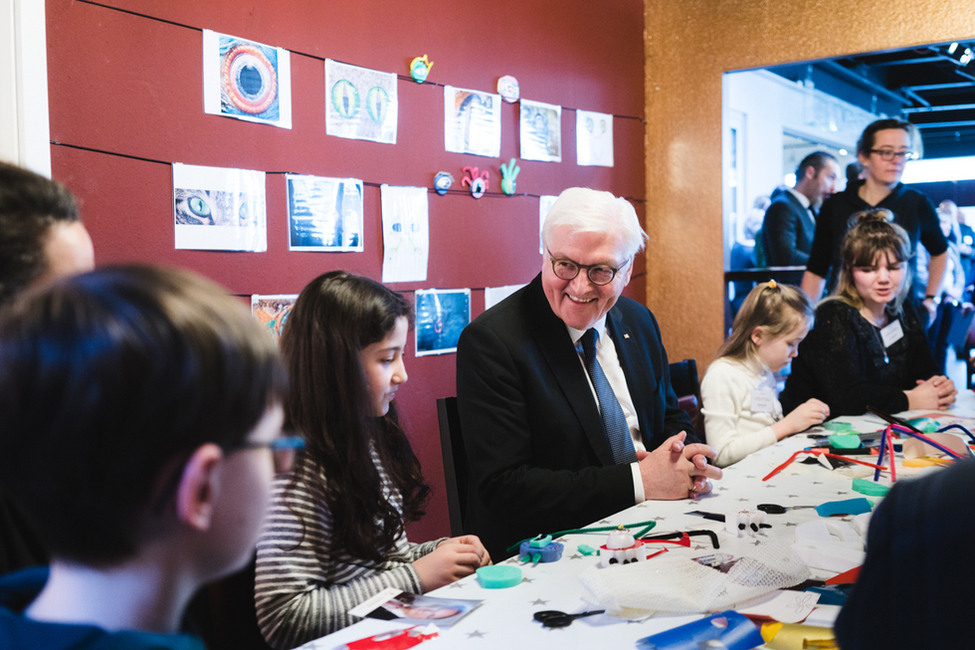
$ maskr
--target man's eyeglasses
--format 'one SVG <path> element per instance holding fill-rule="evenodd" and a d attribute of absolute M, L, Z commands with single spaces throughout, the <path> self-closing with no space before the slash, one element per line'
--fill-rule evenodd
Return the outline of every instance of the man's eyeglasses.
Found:
<path fill-rule="evenodd" d="M 551 261 L 554 273 L 560 280 L 571 281 L 577 277 L 581 269 L 586 269 L 588 279 L 593 285 L 603 286 L 612 282 L 619 271 L 627 266 L 632 259 L 626 261 L 618 269 L 604 264 L 594 265 L 582 265 L 568 259 L 556 259 L 552 257 L 551 252 L 547 251 Z"/>
<path fill-rule="evenodd" d="M 877 154 L 885 161 L 891 161 L 897 158 L 902 158 L 905 160 L 913 160 L 917 157 L 915 153 L 909 150 L 897 151 L 890 149 L 871 149 L 869 153 Z"/>
<path fill-rule="evenodd" d="M 267 448 L 271 450 L 273 459 L 275 473 L 285 473 L 291 471 L 298 453 L 305 448 L 305 440 L 299 436 L 288 436 L 279 438 L 266 442 L 245 442 L 238 448 L 249 449 L 258 449 Z"/>

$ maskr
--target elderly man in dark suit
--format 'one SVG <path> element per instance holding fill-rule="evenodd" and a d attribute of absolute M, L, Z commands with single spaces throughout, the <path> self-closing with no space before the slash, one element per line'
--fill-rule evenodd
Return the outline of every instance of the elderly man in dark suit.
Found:
<path fill-rule="evenodd" d="M 815 216 L 825 199 L 836 191 L 840 172 L 838 161 L 829 153 L 818 151 L 805 157 L 800 163 L 796 173 L 797 180 L 793 188 L 779 188 L 772 193 L 772 202 L 766 212 L 762 228 L 762 240 L 767 266 L 805 266 L 810 254 L 815 232 Z"/>
<path fill-rule="evenodd" d="M 720 478 L 722 472 L 708 463 L 715 450 L 698 442 L 687 416 L 678 406 L 657 321 L 646 307 L 620 296 L 631 276 L 634 258 L 646 239 L 631 204 L 609 193 L 573 187 L 562 193 L 545 219 L 542 236 L 546 249 L 541 272 L 530 284 L 480 316 L 464 330 L 458 344 L 457 387 L 461 426 L 472 472 L 467 526 L 481 537 L 494 558 L 506 557 L 507 546 L 539 533 L 581 526 L 648 499 L 682 499 L 711 490 L 710 479 Z"/>

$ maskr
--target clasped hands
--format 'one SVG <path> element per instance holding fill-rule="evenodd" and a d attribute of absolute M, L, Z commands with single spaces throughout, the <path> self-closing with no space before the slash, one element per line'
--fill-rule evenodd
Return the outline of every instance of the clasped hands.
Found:
<path fill-rule="evenodd" d="M 650 500 L 678 500 L 710 492 L 712 487 L 709 479 L 717 480 L 722 477 L 722 470 L 709 464 L 707 460 L 716 458 L 716 451 L 709 445 L 697 443 L 685 444 L 686 432 L 682 432 L 672 436 L 652 452 L 640 451 L 636 452 L 644 487 L 645 499 Z"/>

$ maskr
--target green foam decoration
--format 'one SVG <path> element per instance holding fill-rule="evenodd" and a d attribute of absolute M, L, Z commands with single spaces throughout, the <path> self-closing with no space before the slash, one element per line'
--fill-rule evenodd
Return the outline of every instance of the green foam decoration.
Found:
<path fill-rule="evenodd" d="M 843 432 L 850 432 L 854 431 L 850 423 L 846 422 L 830 421 L 832 422 L 825 422 L 822 426 L 826 429 L 830 431 Z"/>
<path fill-rule="evenodd" d="M 581 544 L 577 547 L 579 552 L 586 556 L 590 556 L 596 553 L 596 549 L 588 545 L 584 544 Z"/>
<path fill-rule="evenodd" d="M 861 440 L 859 436 L 855 434 L 833 434 L 828 436 L 828 442 L 833 448 L 840 449 L 855 449 L 861 447 Z"/>
<path fill-rule="evenodd" d="M 912 419 L 905 420 L 910 424 L 924 433 L 933 433 L 938 431 L 939 425 L 936 420 L 929 418 L 912 418 Z"/>
<path fill-rule="evenodd" d="M 884 496 L 889 492 L 890 488 L 888 485 L 878 483 L 868 479 L 860 478 L 854 478 L 852 486 L 853 490 L 862 494 L 869 496 Z"/>
<path fill-rule="evenodd" d="M 494 589 L 505 588 L 515 586 L 521 583 L 522 579 L 522 571 L 517 567 L 505 565 L 491 565 L 476 569 L 477 578 L 483 588 Z"/>

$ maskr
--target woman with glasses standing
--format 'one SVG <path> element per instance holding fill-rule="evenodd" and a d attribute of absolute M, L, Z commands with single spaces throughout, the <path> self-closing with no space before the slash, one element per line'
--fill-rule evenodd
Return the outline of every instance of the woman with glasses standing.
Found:
<path fill-rule="evenodd" d="M 937 309 L 936 298 L 944 274 L 947 261 L 947 241 L 942 233 L 934 206 L 925 194 L 905 188 L 900 181 L 907 160 L 913 159 L 920 146 L 920 139 L 913 124 L 897 119 L 876 120 L 866 127 L 857 144 L 857 157 L 864 170 L 862 183 L 848 185 L 844 192 L 833 195 L 825 201 L 818 216 L 814 241 L 801 286 L 814 303 L 822 297 L 824 286 L 831 291 L 835 286 L 842 263 L 840 256 L 841 242 L 851 226 L 849 219 L 854 213 L 875 208 L 886 208 L 894 214 L 894 222 L 905 230 L 909 238 L 909 249 L 912 257 L 919 240 L 931 255 L 926 274 L 927 280 L 923 295 L 920 287 L 914 286 L 914 293 L 924 297 L 923 305 L 928 311 L 930 323 Z"/>
<path fill-rule="evenodd" d="M 292 648 L 356 622 L 348 610 L 390 586 L 409 593 L 423 593 L 465 577 L 491 560 L 478 538 L 472 535 L 417 544 L 407 541 L 403 524 L 421 518 L 430 489 L 425 483 L 419 462 L 398 420 L 393 400 L 398 387 L 407 381 L 404 359 L 413 309 L 403 296 L 372 280 L 337 270 L 321 275 L 306 286 L 298 298 L 282 335 L 281 348 L 289 372 L 290 392 L 285 406 L 286 426 L 303 435 L 307 448 L 290 474 L 276 479 L 264 531 L 258 544 L 255 593 L 258 622 L 265 638 L 274 648 Z"/>

